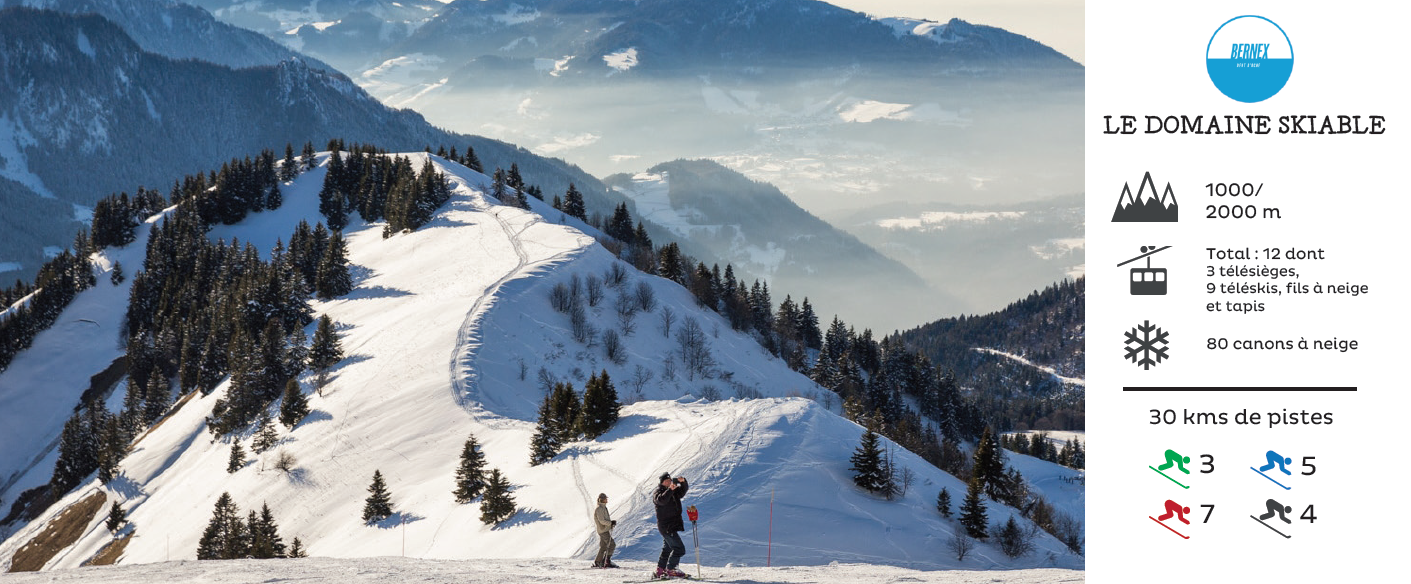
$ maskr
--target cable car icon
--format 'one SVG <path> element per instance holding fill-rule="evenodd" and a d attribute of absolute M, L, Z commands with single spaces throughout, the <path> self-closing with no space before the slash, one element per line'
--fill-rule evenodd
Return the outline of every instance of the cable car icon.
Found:
<path fill-rule="evenodd" d="M 1154 246 L 1144 246 L 1140 248 L 1142 254 L 1118 264 L 1117 268 L 1143 258 L 1147 259 L 1145 268 L 1135 267 L 1130 269 L 1130 295 L 1167 295 L 1167 270 L 1163 268 L 1152 268 L 1150 256 L 1172 247 L 1168 245 L 1158 248 Z"/>

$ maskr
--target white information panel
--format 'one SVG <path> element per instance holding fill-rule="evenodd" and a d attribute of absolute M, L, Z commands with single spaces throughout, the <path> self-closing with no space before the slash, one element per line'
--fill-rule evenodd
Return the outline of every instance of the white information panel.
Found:
<path fill-rule="evenodd" d="M 1411 345 L 1407 265 L 1411 120 L 1405 4 L 1382 2 L 1174 2 L 1088 1 L 1086 8 L 1086 140 L 1088 431 L 1087 565 L 1093 582 L 1332 582 L 1407 581 L 1400 551 L 1409 540 L 1404 512 L 1409 471 L 1401 452 L 1411 435 L 1402 430 L 1408 391 L 1405 355 Z"/>

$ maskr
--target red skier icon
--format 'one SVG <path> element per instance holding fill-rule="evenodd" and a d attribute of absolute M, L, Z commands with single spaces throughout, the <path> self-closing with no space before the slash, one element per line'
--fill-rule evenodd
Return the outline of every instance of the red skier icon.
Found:
<path fill-rule="evenodd" d="M 1171 449 L 1167 449 L 1164 454 L 1165 462 L 1159 466 L 1150 466 L 1148 467 L 1185 489 L 1191 488 L 1183 484 L 1164 472 L 1174 466 L 1183 473 L 1188 475 L 1191 472 L 1185 468 L 1184 464 L 1190 463 L 1191 459 L 1187 456 L 1183 456 Z"/>
<path fill-rule="evenodd" d="M 1263 514 L 1257 517 L 1250 515 L 1250 517 L 1287 539 L 1292 537 L 1285 534 L 1263 520 L 1271 519 L 1277 515 L 1280 520 L 1287 524 L 1292 523 L 1286 514 L 1292 512 L 1292 507 L 1284 505 L 1273 499 L 1266 500 L 1266 507 L 1267 511 Z M 1275 453 L 1270 452 L 1271 456 Z"/>
<path fill-rule="evenodd" d="M 1164 523 L 1165 520 L 1175 517 L 1183 523 L 1189 525 L 1191 522 L 1184 517 L 1191 512 L 1190 508 L 1171 500 L 1166 500 L 1164 506 L 1166 512 L 1158 517 L 1148 517 L 1185 540 L 1190 538 Z"/>
<path fill-rule="evenodd" d="M 1168 500 L 1165 502 L 1166 513 L 1158 517 L 1158 521 L 1164 521 L 1171 518 L 1174 514 L 1182 523 L 1190 524 L 1189 520 L 1185 519 L 1185 514 L 1190 513 L 1190 507 L 1184 507 L 1174 501 Z"/>
<path fill-rule="evenodd" d="M 1291 487 L 1286 486 L 1268 475 L 1264 471 L 1270 471 L 1277 467 L 1284 475 L 1293 475 L 1285 466 L 1292 463 L 1292 458 L 1282 456 L 1273 450 L 1269 450 L 1266 454 L 1267 463 L 1259 468 L 1249 467 L 1254 471 L 1285 490 L 1291 490 Z"/>

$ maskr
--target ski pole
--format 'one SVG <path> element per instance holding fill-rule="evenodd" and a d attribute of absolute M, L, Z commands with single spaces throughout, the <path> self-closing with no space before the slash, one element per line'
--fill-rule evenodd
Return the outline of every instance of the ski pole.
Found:
<path fill-rule="evenodd" d="M 698 579 L 702 578 L 701 577 L 699 543 L 697 528 L 698 511 L 694 505 L 688 507 L 688 516 L 692 522 L 693 530 L 693 541 L 695 549 L 697 563 Z"/>

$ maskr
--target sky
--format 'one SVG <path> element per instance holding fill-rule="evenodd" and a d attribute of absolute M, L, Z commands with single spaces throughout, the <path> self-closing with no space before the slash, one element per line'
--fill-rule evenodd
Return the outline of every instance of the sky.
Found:
<path fill-rule="evenodd" d="M 1081 63 L 1085 62 L 1084 47 L 1084 0 L 825 0 L 832 4 L 876 16 L 902 16 L 945 22 L 954 16 L 972 23 L 995 26 L 1030 37 L 1051 47 Z"/>

